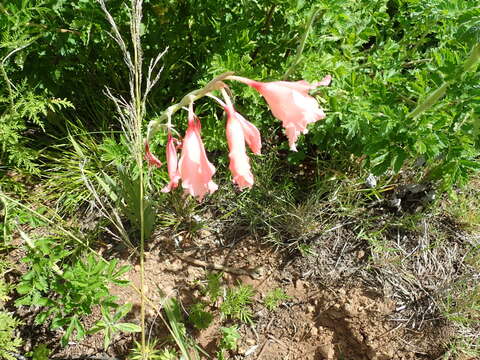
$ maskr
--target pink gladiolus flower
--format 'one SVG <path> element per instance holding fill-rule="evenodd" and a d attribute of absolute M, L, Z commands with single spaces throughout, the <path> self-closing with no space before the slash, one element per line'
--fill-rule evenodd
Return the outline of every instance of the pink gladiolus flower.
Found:
<path fill-rule="evenodd" d="M 178 140 L 172 137 L 169 132 L 167 142 L 166 151 L 167 165 L 170 182 L 160 191 L 164 192 L 168 192 L 177 187 L 180 179 L 180 176 L 178 170 L 178 164 L 176 143 Z"/>
<path fill-rule="evenodd" d="M 307 125 L 325 118 L 325 114 L 315 99 L 307 93 L 319 86 L 326 86 L 330 84 L 332 76 L 328 75 L 319 82 L 309 83 L 303 80 L 295 82 L 282 81 L 268 82 L 264 83 L 237 76 L 230 76 L 230 79 L 240 81 L 256 89 L 266 100 L 273 114 L 277 119 L 281 120 L 287 136 L 291 150 L 296 151 L 296 142 L 300 133 L 306 134 L 308 132 Z"/>
<path fill-rule="evenodd" d="M 201 201 L 206 193 L 212 193 L 217 190 L 218 186 L 211 180 L 215 172 L 215 167 L 208 161 L 202 140 L 200 136 L 201 126 L 200 121 L 193 112 L 193 106 L 191 103 L 189 107 L 188 126 L 184 139 L 181 155 L 178 166 L 178 171 L 182 180 L 182 187 L 190 194 L 196 197 Z"/>
<path fill-rule="evenodd" d="M 245 143 L 246 141 L 250 148 L 255 154 L 260 154 L 261 144 L 260 134 L 257 128 L 245 119 L 238 113 L 234 110 L 233 105 L 231 103 L 223 106 L 227 114 L 227 121 L 226 132 L 227 140 L 230 152 L 229 154 L 230 162 L 229 169 L 231 170 L 233 177 L 233 181 L 238 185 L 240 189 L 247 187 L 251 188 L 254 182 L 248 157 L 246 151 Z"/>
<path fill-rule="evenodd" d="M 147 161 L 150 166 L 154 166 L 158 168 L 160 168 L 162 165 L 161 161 L 154 155 L 151 153 L 148 142 L 146 140 L 145 142 L 145 154 L 144 159 Z"/>
<path fill-rule="evenodd" d="M 235 115 L 242 127 L 244 137 L 246 142 L 253 153 L 257 155 L 261 155 L 261 148 L 262 146 L 260 133 L 256 126 L 246 120 L 243 116 L 236 112 L 235 111 Z"/>

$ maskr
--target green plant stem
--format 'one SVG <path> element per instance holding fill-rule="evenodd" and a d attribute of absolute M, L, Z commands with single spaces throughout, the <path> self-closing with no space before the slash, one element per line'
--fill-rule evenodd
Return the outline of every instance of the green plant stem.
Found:
<path fill-rule="evenodd" d="M 306 41 L 311 30 L 315 19 L 319 13 L 321 9 L 314 9 L 307 23 L 306 28 L 303 34 L 297 49 L 295 57 L 292 63 L 283 76 L 281 80 L 287 80 L 292 73 L 300 62 L 303 52 L 305 48 Z"/>
<path fill-rule="evenodd" d="M 202 88 L 193 91 L 187 94 L 183 97 L 179 103 L 170 106 L 162 113 L 158 119 L 150 121 L 148 125 L 147 134 L 147 141 L 149 141 L 162 126 L 162 122 L 166 120 L 170 122 L 173 115 L 174 114 L 183 107 L 187 106 L 191 103 L 205 96 L 212 91 L 221 89 L 225 86 L 222 80 L 224 80 L 228 77 L 234 74 L 233 72 L 225 72 L 215 78 Z"/>
<path fill-rule="evenodd" d="M 467 59 L 464 64 L 464 71 L 467 72 L 473 70 L 473 69 L 477 64 L 480 60 L 480 43 L 479 41 L 472 49 L 468 58 Z"/>
<path fill-rule="evenodd" d="M 9 94 L 10 109 L 11 111 L 14 107 L 14 95 L 13 91 L 12 86 L 9 80 L 3 64 L 2 62 L 0 65 L 0 67 L 1 73 L 7 85 L 8 94 Z"/>
<path fill-rule="evenodd" d="M 435 103 L 443 97 L 448 87 L 453 81 L 453 80 L 446 81 L 435 90 L 429 94 L 425 100 L 421 103 L 412 111 L 407 115 L 407 118 L 415 118 L 432 107 Z M 466 60 L 463 65 L 463 71 L 465 72 L 472 71 L 480 60 L 480 43 L 477 43 L 472 49 L 469 56 Z"/>
<path fill-rule="evenodd" d="M 140 32 L 142 9 L 142 0 L 132 0 L 132 10 L 131 32 L 134 55 L 134 99 L 131 99 L 135 105 L 134 129 L 135 133 L 133 138 L 137 144 L 134 145 L 137 150 L 135 154 L 137 165 L 139 169 L 139 182 L 140 226 L 140 284 L 141 306 L 140 310 L 141 316 L 141 349 L 142 359 L 146 359 L 145 303 L 145 296 L 144 292 L 145 286 L 144 250 L 145 246 L 144 211 L 144 185 L 143 162 L 142 121 L 143 119 L 142 93 L 142 55 L 140 37 Z"/>
<path fill-rule="evenodd" d="M 429 109 L 430 108 L 441 98 L 442 98 L 451 82 L 449 81 L 445 81 L 442 85 L 428 95 L 426 99 L 421 103 L 411 112 L 407 115 L 407 118 L 414 118 L 418 116 Z"/>

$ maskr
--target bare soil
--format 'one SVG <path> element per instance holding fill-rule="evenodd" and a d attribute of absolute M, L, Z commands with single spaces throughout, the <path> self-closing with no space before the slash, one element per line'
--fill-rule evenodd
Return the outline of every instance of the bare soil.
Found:
<path fill-rule="evenodd" d="M 246 271 L 257 269 L 258 276 L 239 275 L 225 272 L 223 278 L 225 285 L 232 286 L 240 283 L 252 285 L 256 290 L 253 325 L 242 325 L 240 329 L 242 336 L 237 350 L 229 355 L 234 359 L 317 359 L 334 360 L 435 359 L 444 352 L 444 341 L 448 341 L 449 329 L 439 323 L 419 331 L 410 331 L 400 315 L 401 310 L 394 300 L 353 275 L 332 281 L 323 281 L 314 275 L 317 265 L 315 256 L 306 258 L 294 254 L 274 252 L 271 247 L 259 244 L 256 240 L 247 237 L 239 240 L 229 246 L 223 246 L 209 231 L 199 231 L 203 236 L 183 242 L 180 248 L 174 248 L 172 240 L 163 235 L 158 235 L 146 255 L 146 287 L 148 296 L 159 310 L 165 296 L 176 297 L 185 308 L 204 298 L 200 289 L 208 268 L 223 266 Z M 97 335 L 58 351 L 54 358 L 69 358 L 106 355 L 124 359 L 132 342 L 132 335 L 117 336 L 107 354 L 102 353 L 102 336 Z M 215 320 L 207 329 L 199 331 L 189 328 L 196 342 L 214 359 L 220 336 L 219 327 L 233 323 L 227 319 L 221 319 L 217 303 L 209 308 L 215 315 Z M 122 302 L 131 302 L 134 306 L 128 320 L 138 323 L 140 307 L 139 296 L 130 286 L 112 289 Z M 149 308 L 147 313 L 149 336 L 168 341 L 169 334 L 154 308 Z M 282 288 L 291 298 L 273 311 L 267 311 L 262 302 L 268 292 L 276 288 Z M 137 263 L 129 274 L 129 278 L 136 286 L 140 286 L 140 269 Z M 205 266 L 200 266 L 194 262 L 202 262 Z M 355 254 L 360 263 L 363 259 Z M 124 263 L 132 261 L 125 258 Z"/>

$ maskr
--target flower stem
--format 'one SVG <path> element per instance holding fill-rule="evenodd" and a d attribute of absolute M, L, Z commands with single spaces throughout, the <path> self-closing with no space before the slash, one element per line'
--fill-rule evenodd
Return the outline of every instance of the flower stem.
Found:
<path fill-rule="evenodd" d="M 407 115 L 407 118 L 416 118 L 424 112 L 431 108 L 434 104 L 444 96 L 448 87 L 454 80 L 446 80 L 442 85 L 430 93 L 427 97 L 422 103 L 418 104 L 416 108 Z M 480 60 L 480 43 L 477 43 L 472 49 L 469 56 L 466 60 L 463 65 L 463 72 L 472 71 L 477 64 Z"/>
<path fill-rule="evenodd" d="M 314 21 L 320 11 L 318 8 L 313 10 L 307 23 L 305 31 L 303 34 L 299 44 L 297 48 L 296 55 L 292 63 L 283 76 L 281 80 L 287 80 L 292 73 L 300 62 L 305 46 L 309 33 L 313 26 Z"/>
<path fill-rule="evenodd" d="M 150 121 L 148 125 L 147 132 L 147 141 L 150 141 L 151 139 L 160 128 L 163 121 L 167 120 L 169 122 L 171 121 L 171 117 L 178 111 L 184 107 L 197 100 L 205 96 L 212 91 L 222 89 L 225 85 L 222 81 L 230 77 L 234 72 L 225 72 L 212 80 L 206 85 L 202 88 L 193 91 L 187 94 L 182 98 L 180 102 L 170 106 L 162 113 L 158 119 Z"/>

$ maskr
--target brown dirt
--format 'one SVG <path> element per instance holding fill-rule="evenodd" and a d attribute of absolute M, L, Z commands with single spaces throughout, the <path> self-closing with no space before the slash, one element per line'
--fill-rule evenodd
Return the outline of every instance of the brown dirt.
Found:
<path fill-rule="evenodd" d="M 395 316 L 397 305 L 395 301 L 369 289 L 363 284 L 352 279 L 333 288 L 322 284 L 313 278 L 307 279 L 305 263 L 287 254 L 276 253 L 252 239 L 246 238 L 230 247 L 221 246 L 212 234 L 206 232 L 206 236 L 182 243 L 182 249 L 175 250 L 171 245 L 173 241 L 160 235 L 146 254 L 146 287 L 148 296 L 159 310 L 164 296 L 176 297 L 184 307 L 203 299 L 199 284 L 205 277 L 207 269 L 184 260 L 186 256 L 211 264 L 215 263 L 240 269 L 253 269 L 261 262 L 263 274 L 258 278 L 227 273 L 223 277 L 225 285 L 232 286 L 240 282 L 252 285 L 256 290 L 253 325 L 243 325 L 239 328 L 242 335 L 237 351 L 230 353 L 232 359 L 309 359 L 342 360 L 433 359 L 442 353 L 445 328 L 433 327 L 426 332 L 409 332 L 401 321 L 391 321 Z M 233 323 L 227 319 L 221 320 L 217 304 L 209 307 L 216 319 L 207 329 L 200 331 L 189 328 L 197 343 L 214 358 L 220 337 L 219 328 Z M 101 335 L 96 335 L 80 343 L 73 343 L 67 348 L 56 354 L 56 358 L 102 354 Z M 120 298 L 120 302 L 131 302 L 134 306 L 128 320 L 138 324 L 140 303 L 138 294 L 130 287 L 112 289 Z M 147 312 L 149 336 L 168 341 L 169 335 L 154 309 L 149 308 Z M 274 288 L 282 288 L 291 298 L 271 313 L 262 304 L 266 294 Z M 132 335 L 119 335 L 108 353 L 123 359 L 132 343 Z M 133 266 L 128 278 L 137 286 L 141 285 L 139 264 Z"/>

